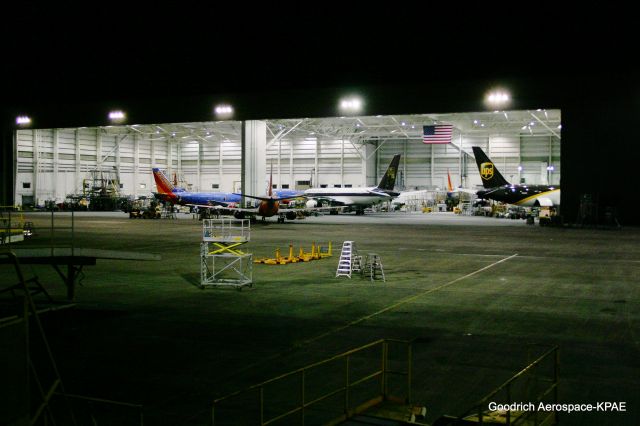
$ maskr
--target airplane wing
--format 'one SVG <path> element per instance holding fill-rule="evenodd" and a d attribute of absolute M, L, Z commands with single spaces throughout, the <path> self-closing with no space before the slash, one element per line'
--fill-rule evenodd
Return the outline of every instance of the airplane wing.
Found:
<path fill-rule="evenodd" d="M 220 203 L 216 204 L 184 204 L 191 207 L 195 207 L 216 210 L 226 210 L 248 212 L 253 212 L 253 213 L 257 212 L 257 208 L 242 208 L 231 205 L 232 203 Z"/>
<path fill-rule="evenodd" d="M 264 201 L 268 201 L 270 200 L 275 201 L 292 200 L 296 198 L 307 198 L 307 197 L 303 195 L 299 195 L 287 197 L 274 198 L 266 197 L 261 197 L 255 196 L 239 193 L 233 193 L 234 195 L 238 195 L 246 198 L 250 198 L 259 200 Z"/>
<path fill-rule="evenodd" d="M 454 188 L 453 191 L 449 191 L 453 193 L 459 192 L 462 193 L 474 194 L 477 194 L 477 190 L 464 188 L 458 187 L 459 188 Z"/>

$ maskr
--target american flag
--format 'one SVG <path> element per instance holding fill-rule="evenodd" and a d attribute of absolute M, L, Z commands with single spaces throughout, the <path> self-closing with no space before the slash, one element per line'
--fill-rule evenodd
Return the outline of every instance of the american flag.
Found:
<path fill-rule="evenodd" d="M 451 142 L 453 127 L 452 125 L 431 125 L 427 126 L 423 126 L 423 143 L 428 144 L 446 144 Z"/>

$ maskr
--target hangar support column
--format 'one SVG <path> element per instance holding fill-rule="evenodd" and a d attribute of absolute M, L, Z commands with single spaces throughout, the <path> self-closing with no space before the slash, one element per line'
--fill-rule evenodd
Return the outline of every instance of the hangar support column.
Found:
<path fill-rule="evenodd" d="M 378 147 L 368 143 L 364 145 L 364 155 L 361 155 L 362 161 L 362 171 L 363 181 L 362 186 L 366 187 L 370 186 L 374 186 L 378 184 L 377 158 L 377 154 L 376 147 Z"/>
<path fill-rule="evenodd" d="M 242 122 L 242 175 L 241 192 L 245 194 L 258 196 L 265 195 L 266 191 L 265 179 L 266 173 L 266 124 L 264 121 L 251 120 Z"/>

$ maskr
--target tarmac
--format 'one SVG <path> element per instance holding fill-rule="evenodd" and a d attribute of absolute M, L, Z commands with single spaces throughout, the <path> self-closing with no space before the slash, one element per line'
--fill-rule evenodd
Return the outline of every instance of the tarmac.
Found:
<path fill-rule="evenodd" d="M 568 404 L 625 402 L 625 411 L 558 412 L 560 425 L 636 425 L 640 416 L 640 230 L 636 228 L 599 229 L 531 226 L 520 220 L 460 216 L 447 213 L 388 213 L 310 217 L 279 224 L 272 218 L 251 226 L 251 241 L 242 248 L 256 257 L 272 257 L 277 247 L 285 255 L 290 244 L 310 252 L 312 243 L 333 243 L 333 258 L 282 265 L 253 264 L 253 287 L 240 289 L 200 288 L 200 246 L 202 223 L 189 214 L 178 214 L 178 220 L 130 219 L 122 212 L 74 213 L 74 247 L 158 254 L 160 261 L 98 260 L 95 266 L 86 266 L 72 307 L 40 315 L 67 393 L 143 405 L 146 425 L 210 425 L 213 399 L 379 339 L 413 340 L 413 373 L 411 400 L 427 408 L 426 424 L 445 414 L 458 416 L 554 344 L 559 347 L 558 402 Z M 342 242 L 354 240 L 361 254 L 378 253 L 383 265 L 386 282 L 335 276 Z M 37 275 L 51 296 L 63 304 L 67 292 L 58 274 L 46 265 L 24 265 L 26 276 Z M 35 236 L 18 244 L 25 248 L 43 247 L 51 244 L 50 213 L 25 214 L 35 227 Z M 56 232 L 53 240 L 59 245 L 71 241 L 69 212 L 55 215 Z M 228 417 L 227 424 L 245 423 Z M 291 418 L 279 424 L 297 424 Z"/>

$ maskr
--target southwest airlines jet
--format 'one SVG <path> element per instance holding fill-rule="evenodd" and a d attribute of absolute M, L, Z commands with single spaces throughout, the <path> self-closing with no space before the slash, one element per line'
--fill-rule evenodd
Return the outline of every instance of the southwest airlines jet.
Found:
<path fill-rule="evenodd" d="M 166 201 L 182 205 L 209 206 L 225 206 L 229 207 L 240 203 L 242 195 L 238 194 L 221 192 L 190 192 L 178 187 L 171 183 L 164 173 L 158 168 L 152 168 L 154 179 L 156 184 L 158 197 Z M 288 200 L 296 197 L 303 192 L 299 191 L 284 189 L 274 191 L 276 198 Z"/>

